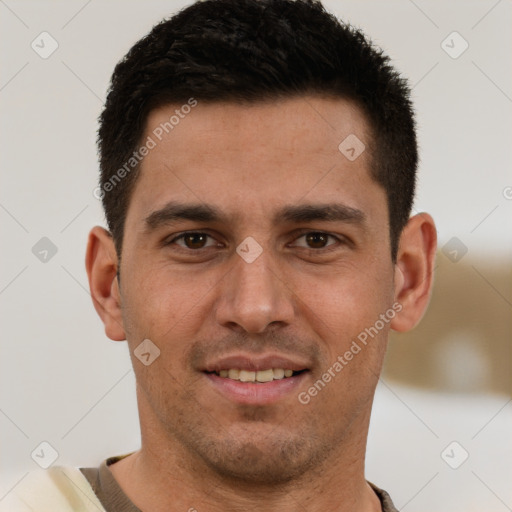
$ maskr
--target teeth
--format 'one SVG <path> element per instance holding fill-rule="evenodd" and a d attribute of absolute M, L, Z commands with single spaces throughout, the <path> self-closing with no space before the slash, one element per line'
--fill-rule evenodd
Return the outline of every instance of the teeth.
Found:
<path fill-rule="evenodd" d="M 240 370 L 239 375 L 239 380 L 242 382 L 255 382 L 256 378 L 256 373 L 257 372 L 253 371 Z"/>
<path fill-rule="evenodd" d="M 258 382 L 268 382 L 272 381 L 274 377 L 274 373 L 272 369 L 268 369 L 268 370 L 261 371 L 257 371 L 255 377 Z"/>
<path fill-rule="evenodd" d="M 273 369 L 274 379 L 283 379 L 285 375 L 285 370 L 281 369 Z"/>
<path fill-rule="evenodd" d="M 241 370 L 237 369 L 221 370 L 217 372 L 220 377 L 233 379 L 234 380 L 238 380 L 242 382 L 258 382 L 263 383 L 290 377 L 293 375 L 293 370 L 278 368 L 271 369 L 256 371 Z"/>
<path fill-rule="evenodd" d="M 229 370 L 228 371 L 228 376 L 230 379 L 239 380 L 239 370 L 237 369 L 231 369 Z"/>

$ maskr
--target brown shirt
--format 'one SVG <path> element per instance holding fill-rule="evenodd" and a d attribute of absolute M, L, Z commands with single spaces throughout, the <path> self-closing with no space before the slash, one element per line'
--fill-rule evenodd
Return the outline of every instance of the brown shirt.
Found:
<path fill-rule="evenodd" d="M 88 480 L 92 488 L 105 509 L 109 512 L 141 512 L 141 510 L 135 506 L 123 491 L 113 476 L 108 466 L 116 462 L 129 455 L 127 454 L 108 458 L 102 462 L 99 468 L 80 468 L 80 470 Z M 393 503 L 388 493 L 369 483 L 381 501 L 382 508 L 382 512 L 398 512 Z"/>

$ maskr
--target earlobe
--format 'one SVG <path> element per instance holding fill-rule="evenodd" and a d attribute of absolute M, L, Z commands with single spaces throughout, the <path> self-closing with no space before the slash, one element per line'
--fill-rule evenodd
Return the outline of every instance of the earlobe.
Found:
<path fill-rule="evenodd" d="M 408 331 L 417 325 L 427 308 L 432 288 L 434 263 L 437 244 L 437 238 L 435 225 L 432 217 L 424 212 L 411 218 L 402 233 L 400 241 L 395 269 L 395 299 L 402 307 L 401 311 L 397 314 L 391 323 L 391 328 L 397 331 Z"/>
<path fill-rule="evenodd" d="M 86 265 L 91 295 L 95 309 L 104 323 L 106 336 L 115 341 L 122 341 L 126 339 L 122 318 L 120 290 L 117 277 L 118 261 L 113 240 L 109 232 L 96 225 L 89 234 L 86 256 Z"/>

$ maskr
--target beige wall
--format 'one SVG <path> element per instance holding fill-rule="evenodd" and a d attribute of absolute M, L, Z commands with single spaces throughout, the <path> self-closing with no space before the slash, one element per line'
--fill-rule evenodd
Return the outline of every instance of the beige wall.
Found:
<path fill-rule="evenodd" d="M 499 259 L 491 254 L 485 259 L 472 259 L 469 255 L 454 264 L 444 253 L 438 252 L 433 294 L 429 308 L 418 327 L 408 333 L 391 333 L 384 375 L 399 382 L 436 391 L 457 392 L 491 392 L 512 395 L 512 305 L 511 301 L 512 265 L 503 258 Z"/>

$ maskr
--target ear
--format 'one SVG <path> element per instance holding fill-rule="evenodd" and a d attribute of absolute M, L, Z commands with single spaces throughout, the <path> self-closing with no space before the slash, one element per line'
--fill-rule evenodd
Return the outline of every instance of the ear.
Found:
<path fill-rule="evenodd" d="M 418 324 L 426 310 L 431 294 L 435 256 L 437 245 L 437 235 L 434 221 L 431 216 L 425 213 L 420 213 L 409 220 L 401 235 L 395 268 L 395 301 L 402 307 L 397 312 L 390 325 L 392 329 L 402 332 L 410 330 Z"/>
<path fill-rule="evenodd" d="M 126 339 L 122 318 L 120 293 L 117 275 L 118 261 L 113 239 L 109 232 L 101 227 L 97 226 L 90 230 L 86 255 L 86 267 L 91 295 L 95 309 L 104 323 L 106 336 L 115 341 L 122 341 Z"/>

